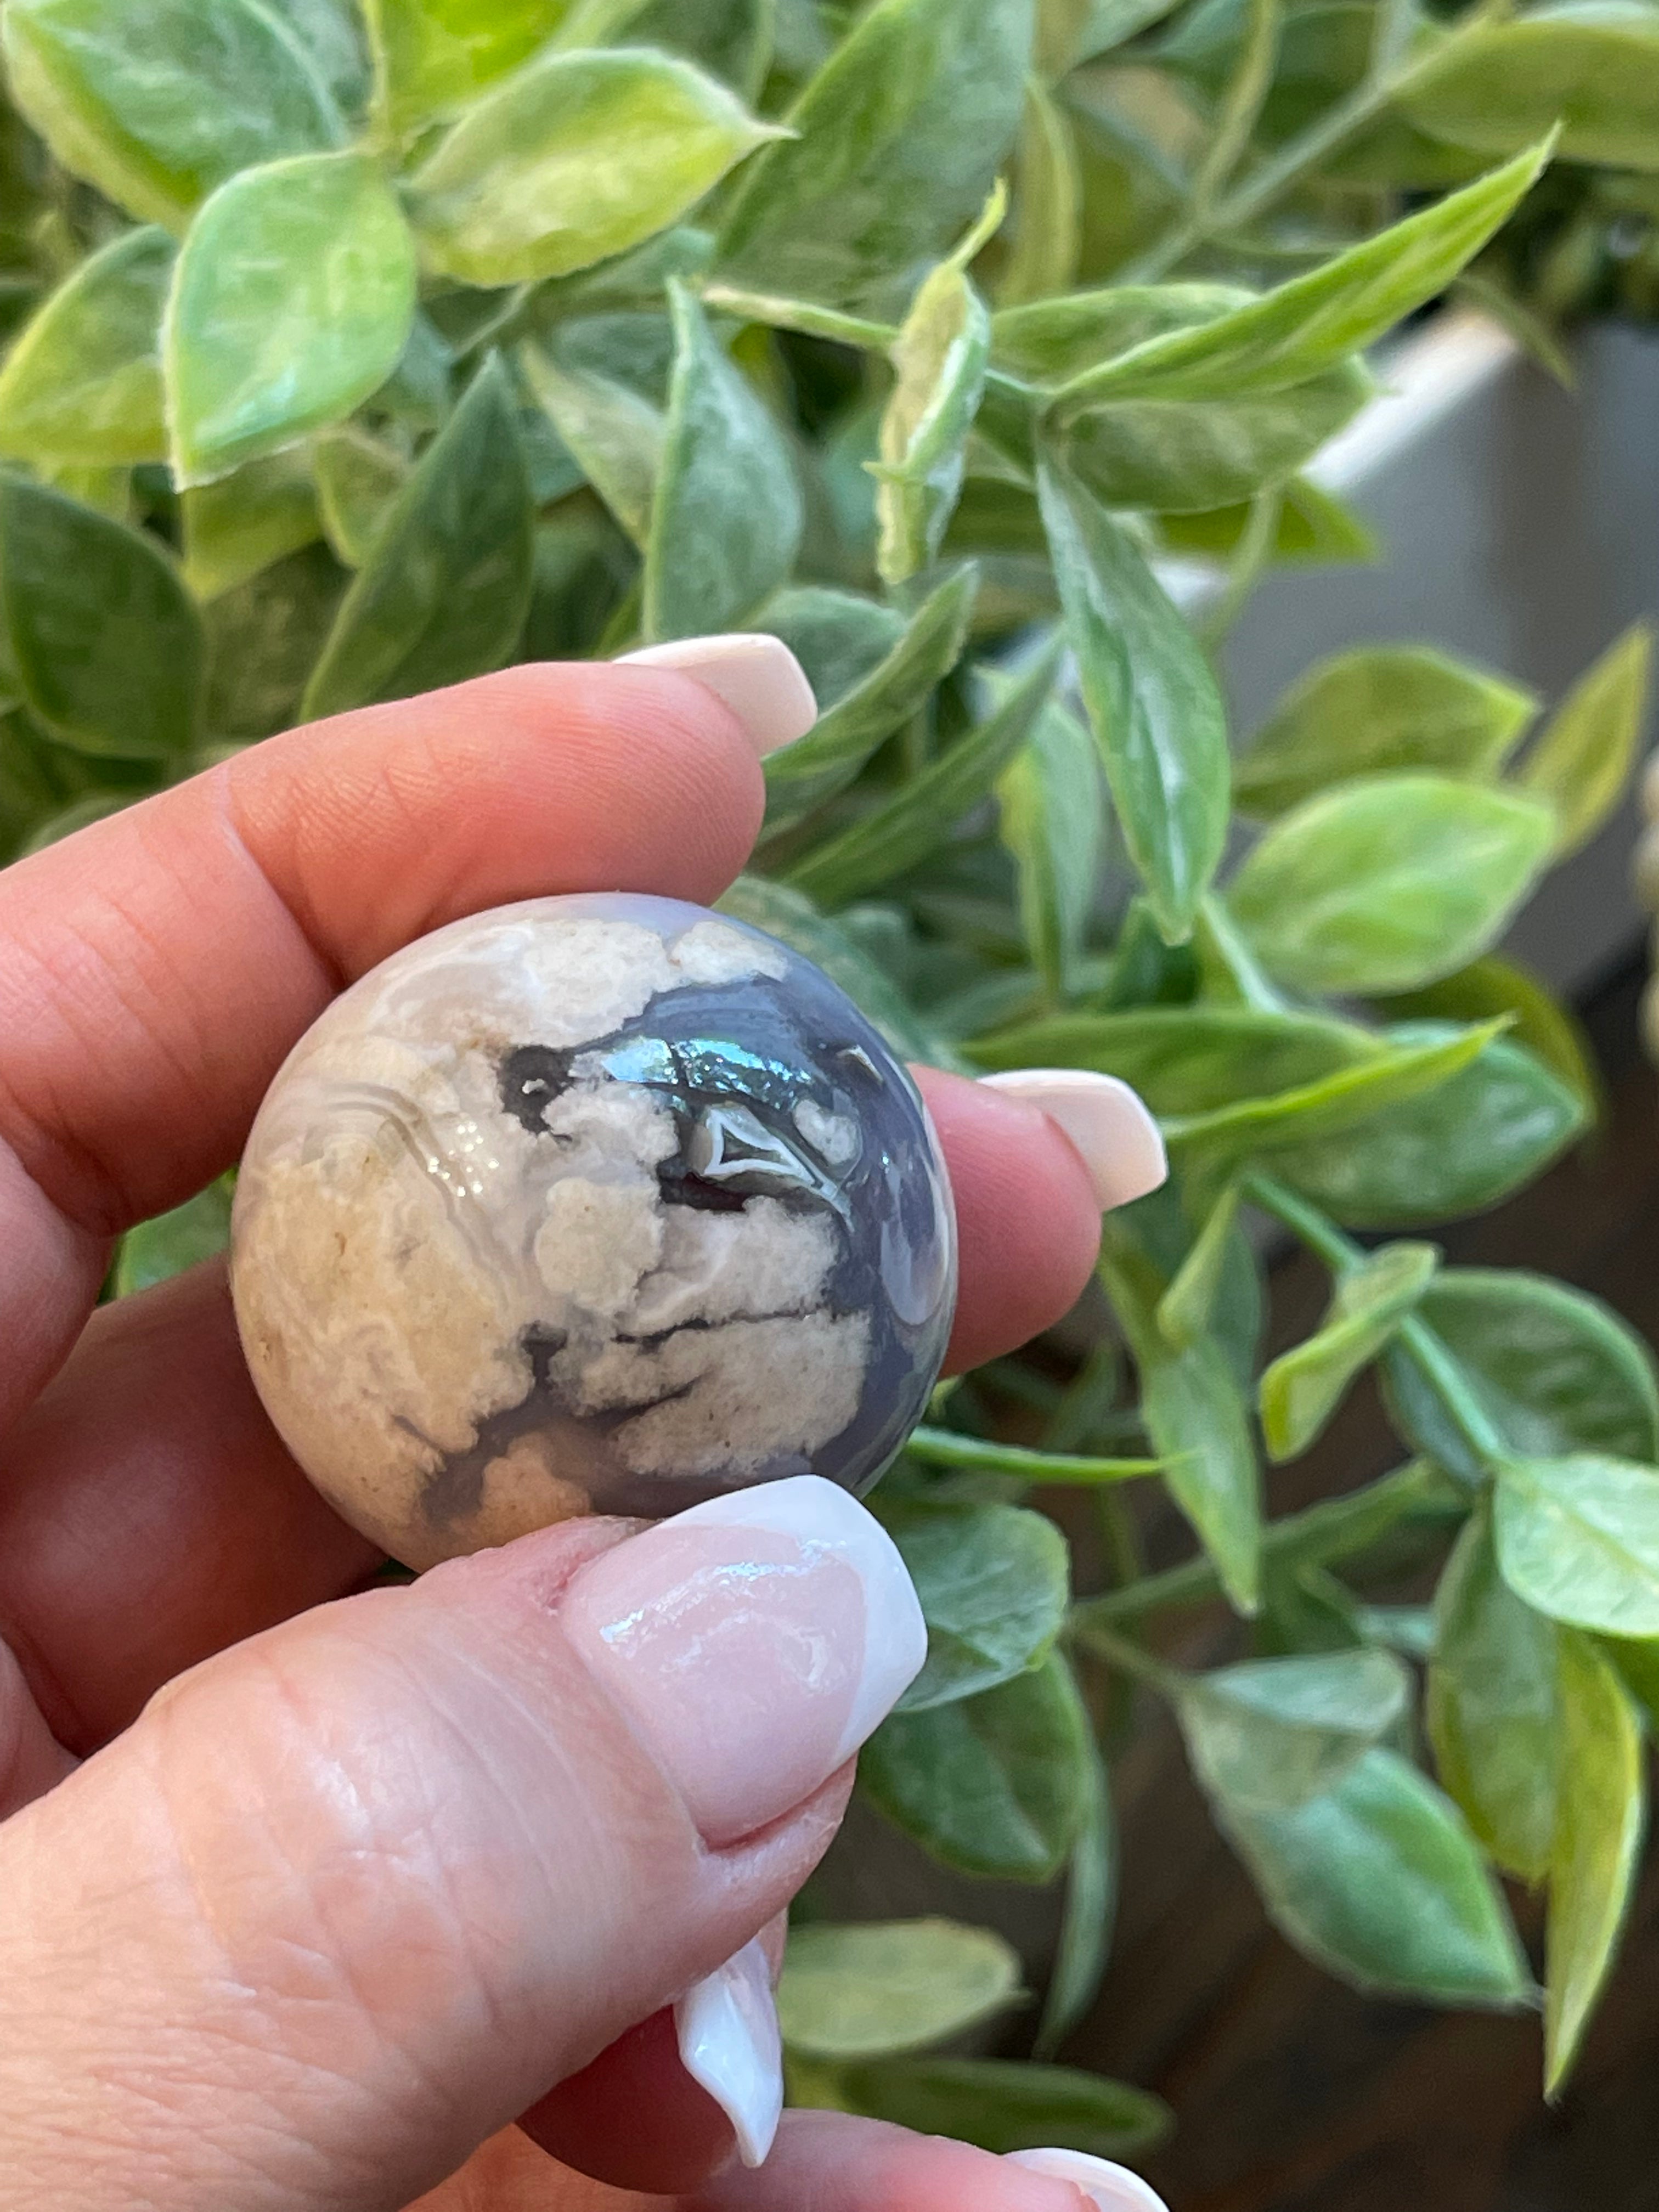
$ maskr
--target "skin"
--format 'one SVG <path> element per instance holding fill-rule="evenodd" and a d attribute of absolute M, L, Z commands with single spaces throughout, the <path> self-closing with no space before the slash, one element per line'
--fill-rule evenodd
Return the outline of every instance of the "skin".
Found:
<path fill-rule="evenodd" d="M 280 1059 L 337 989 L 413 937 L 465 914 L 546 892 L 623 887 L 708 902 L 744 865 L 763 807 L 760 766 L 737 720 L 693 679 L 665 670 L 532 666 L 279 738 L 0 874 L 0 2157 L 11 2207 L 202 2212 L 1079 2212 L 1079 2192 L 975 2151 L 835 2115 L 791 2114 L 763 2178 L 730 2169 L 725 2122 L 679 2069 L 662 2007 L 779 1914 L 830 1840 L 848 1774 L 760 1834 L 715 1852 L 558 1636 L 557 1594 L 586 1558 L 629 1534 L 623 1524 L 583 1522 L 439 1569 L 410 1590 L 362 1590 L 378 1559 L 307 1486 L 266 1422 L 243 1367 L 220 1264 L 94 1312 L 114 1235 L 185 1198 L 232 1162 Z M 1067 1309 L 1093 1265 L 1099 1219 L 1083 1162 L 1034 1109 L 951 1077 L 924 1075 L 960 1211 L 963 1283 L 951 1364 L 966 1367 L 1013 1346 Z"/>

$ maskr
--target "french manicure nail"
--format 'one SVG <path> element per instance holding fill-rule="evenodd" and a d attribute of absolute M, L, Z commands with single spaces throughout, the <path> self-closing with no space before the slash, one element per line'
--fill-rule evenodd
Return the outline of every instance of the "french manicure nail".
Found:
<path fill-rule="evenodd" d="M 1139 2177 L 1117 2164 L 1081 2152 L 1058 2148 L 1036 2148 L 1007 2154 L 1008 2161 L 1047 2178 L 1072 2182 L 1099 2212 L 1168 2212 L 1163 2200 Z"/>
<path fill-rule="evenodd" d="M 694 1985 L 673 2007 L 680 2057 L 688 2073 L 708 2092 L 732 2122 L 741 2161 L 750 2168 L 760 2166 L 771 2148 L 782 2110 L 781 2043 L 769 1965 L 761 1941 L 756 1938 L 714 1973 Z"/>
<path fill-rule="evenodd" d="M 1164 1146 L 1157 1122 L 1135 1091 L 1117 1078 L 1091 1071 L 1038 1068 L 1008 1071 L 980 1078 L 984 1084 L 1017 1097 L 1046 1113 L 1070 1139 L 1088 1168 L 1103 1212 L 1144 1195 L 1164 1183 L 1168 1171 Z"/>
<path fill-rule="evenodd" d="M 568 1587 L 560 1612 L 568 1638 L 679 1792 L 705 1840 L 718 1846 L 757 1831 L 807 1798 L 860 1748 L 923 1664 L 927 1632 L 909 1577 L 890 1538 L 849 1493 L 822 1478 L 804 1476 L 768 1482 L 705 1502 L 632 1538 L 586 1565 Z"/>
<path fill-rule="evenodd" d="M 805 735 L 817 720 L 817 701 L 798 659 L 781 640 L 765 634 L 731 634 L 672 641 L 622 655 L 625 663 L 672 669 L 691 677 L 715 693 L 743 724 L 757 752 L 763 757 Z"/>

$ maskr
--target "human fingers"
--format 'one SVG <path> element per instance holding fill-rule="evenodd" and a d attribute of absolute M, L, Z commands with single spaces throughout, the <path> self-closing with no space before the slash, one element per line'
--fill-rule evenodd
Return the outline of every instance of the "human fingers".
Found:
<path fill-rule="evenodd" d="M 844 1798 L 848 1760 L 921 1665 L 926 1632 L 896 1552 L 865 1510 L 833 1486 L 805 1477 L 722 1498 L 618 1542 L 617 1523 L 573 1522 L 304 1616 L 206 1663 L 169 1687 L 125 1735 L 0 1830 L 0 1891 L 13 1909 L 0 1946 L 0 2154 L 10 2212 L 112 2212 L 141 2200 L 154 2212 L 392 2212 L 453 2172 L 480 2142 L 742 1947 L 786 1905 L 827 1841 Z"/>
<path fill-rule="evenodd" d="M 0 1381 L 0 1422 L 31 1395 L 70 1342 L 95 1287 L 107 1235 L 182 1200 L 234 1159 L 263 1091 L 290 1046 L 339 987 L 411 938 L 464 914 L 542 892 L 630 887 L 703 901 L 718 895 L 744 862 L 763 807 L 757 738 L 714 692 L 706 667 L 696 678 L 667 667 L 575 664 L 523 666 L 422 698 L 361 710 L 274 739 L 0 872 L 0 1202 L 8 1250 L 39 1249 L 41 1267 L 32 1282 L 9 1269 L 0 1321 L 27 1349 Z"/>
<path fill-rule="evenodd" d="M 12 1431 L 0 1504 L 0 1632 L 9 1635 L 61 1741 L 84 1753 L 127 1723 L 155 1688 L 186 1666 L 304 1607 L 343 1594 L 375 1564 L 374 1548 L 344 1528 L 300 1474 L 259 1407 L 240 1356 L 222 1268 L 208 1267 L 97 1312 L 64 1370 Z M 1088 1158 L 1037 1097 L 918 1069 L 949 1163 L 961 1245 L 960 1289 L 949 1364 L 963 1368 L 1011 1349 L 1064 1314 L 1088 1279 L 1098 1243 L 1102 1180 L 1121 1191 L 1158 1172 L 1156 1132 L 1136 1101 L 1102 1078 L 1103 1109 L 1083 1130 Z"/>

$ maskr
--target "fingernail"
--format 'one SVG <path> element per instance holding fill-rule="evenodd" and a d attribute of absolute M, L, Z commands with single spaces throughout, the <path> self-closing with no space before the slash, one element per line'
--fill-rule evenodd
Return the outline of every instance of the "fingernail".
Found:
<path fill-rule="evenodd" d="M 806 734 L 817 719 L 817 700 L 798 659 L 781 641 L 766 634 L 734 634 L 672 641 L 621 656 L 625 663 L 677 670 L 695 678 L 716 694 L 743 724 L 757 752 L 763 757 Z"/>
<path fill-rule="evenodd" d="M 1148 1194 L 1165 1182 L 1168 1170 L 1164 1144 L 1154 1117 L 1134 1091 L 1117 1078 L 1089 1071 L 1061 1069 L 1020 1069 L 984 1076 L 980 1080 L 1042 1110 L 1059 1125 L 1078 1151 L 1089 1170 L 1103 1212 Z"/>
<path fill-rule="evenodd" d="M 1168 2212 L 1163 2200 L 1139 2177 L 1117 2164 L 1080 2152 L 1058 2148 L 1035 2148 L 1006 2154 L 1008 2161 L 1044 2177 L 1072 2182 L 1099 2212 Z"/>
<path fill-rule="evenodd" d="M 732 2124 L 741 2162 L 751 2168 L 761 2165 L 773 2146 L 784 2100 L 781 2038 L 769 1964 L 760 1940 L 751 1941 L 715 1972 L 696 1984 L 673 2008 L 680 2057 L 687 2071 L 718 2104 Z"/>
<path fill-rule="evenodd" d="M 922 1667 L 927 1629 L 909 1577 L 890 1537 L 850 1494 L 820 1477 L 805 1476 L 767 1482 L 703 1503 L 630 1539 L 585 1566 L 568 1588 L 561 1613 L 569 1639 L 680 1793 L 705 1840 L 720 1845 L 757 1831 L 807 1798 L 860 1747 Z"/>

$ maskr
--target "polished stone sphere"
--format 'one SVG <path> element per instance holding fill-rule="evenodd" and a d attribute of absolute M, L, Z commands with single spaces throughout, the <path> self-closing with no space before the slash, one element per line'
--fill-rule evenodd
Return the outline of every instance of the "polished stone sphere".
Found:
<path fill-rule="evenodd" d="M 812 964 L 763 933 L 693 905 L 635 895 L 546 897 L 461 921 L 407 946 L 339 996 L 293 1050 L 258 1112 L 240 1170 L 234 1215 L 232 1279 L 241 1340 L 259 1395 L 298 1462 L 344 1517 L 416 1568 L 576 1514 L 661 1516 L 735 1487 L 811 1472 L 860 1492 L 879 1474 L 925 1407 L 949 1337 L 955 1289 L 954 1220 L 944 1164 L 913 1082 L 846 995 Z"/>

